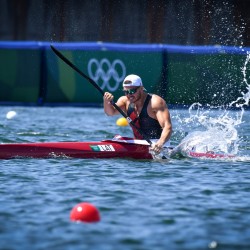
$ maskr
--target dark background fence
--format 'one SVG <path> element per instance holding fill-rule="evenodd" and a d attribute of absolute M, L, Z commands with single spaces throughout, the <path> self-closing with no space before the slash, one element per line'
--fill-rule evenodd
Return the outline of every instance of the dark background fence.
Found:
<path fill-rule="evenodd" d="M 211 45 L 250 46 L 250 0 L 244 0 L 132 0 L 26 0 L 0 0 L 0 40 L 24 40 L 57 41 L 95 41 L 126 43 L 155 43 L 189 45 Z"/>
<path fill-rule="evenodd" d="M 246 87 L 243 81 L 242 68 L 246 59 L 246 55 L 250 50 L 250 0 L 100 0 L 0 0 L 0 103 L 42 104 L 75 103 L 101 103 L 102 97 L 90 95 L 81 78 L 59 60 L 55 60 L 55 55 L 50 51 L 49 44 L 56 43 L 84 72 L 88 73 L 88 63 L 93 59 L 98 61 L 107 60 L 111 63 L 119 59 L 126 68 L 126 74 L 135 73 L 141 76 L 147 89 L 162 96 L 171 104 L 191 104 L 198 101 L 203 104 L 222 105 L 227 105 L 241 95 Z M 121 94 L 121 86 L 115 90 L 107 88 L 118 96 Z M 112 85 L 112 76 L 107 76 L 111 79 L 108 83 Z M 121 85 L 122 80 L 117 81 Z M 250 80 L 247 73 L 247 80 Z"/>

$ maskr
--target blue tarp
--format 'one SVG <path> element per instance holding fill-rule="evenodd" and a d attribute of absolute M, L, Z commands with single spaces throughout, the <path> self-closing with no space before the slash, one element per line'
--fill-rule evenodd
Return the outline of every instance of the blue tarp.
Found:
<path fill-rule="evenodd" d="M 98 50 L 121 51 L 127 51 L 146 52 L 166 51 L 170 53 L 177 53 L 200 54 L 217 54 L 215 53 L 224 54 L 245 54 L 250 52 L 250 47 L 223 46 L 218 45 L 210 46 L 186 46 L 180 45 L 158 44 L 127 44 L 115 43 L 93 42 L 51 42 L 29 41 L 0 41 L 0 49 L 39 49 L 37 48 L 45 49 L 49 49 L 51 44 L 57 48 L 63 50 Z"/>

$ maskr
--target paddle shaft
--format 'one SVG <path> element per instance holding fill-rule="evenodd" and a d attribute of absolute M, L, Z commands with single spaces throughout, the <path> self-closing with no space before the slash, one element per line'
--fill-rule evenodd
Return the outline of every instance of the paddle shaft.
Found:
<path fill-rule="evenodd" d="M 56 55 L 60 58 L 67 64 L 77 72 L 83 77 L 87 80 L 104 96 L 105 93 L 99 86 L 96 82 L 84 73 L 78 68 L 62 54 L 57 50 L 54 46 L 50 45 L 51 48 Z M 151 145 L 153 144 L 151 140 L 142 132 L 140 128 L 138 128 L 132 120 L 120 107 L 115 104 L 117 103 L 111 102 L 112 106 L 124 117 L 125 117 L 129 124 L 134 127 L 145 140 Z"/>

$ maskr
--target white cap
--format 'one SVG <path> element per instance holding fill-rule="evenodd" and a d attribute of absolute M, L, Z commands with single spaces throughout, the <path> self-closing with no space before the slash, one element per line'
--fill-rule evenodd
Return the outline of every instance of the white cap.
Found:
<path fill-rule="evenodd" d="M 139 76 L 132 74 L 130 75 L 129 75 L 124 79 L 123 83 L 123 87 L 130 87 L 139 86 L 143 86 L 141 78 Z"/>

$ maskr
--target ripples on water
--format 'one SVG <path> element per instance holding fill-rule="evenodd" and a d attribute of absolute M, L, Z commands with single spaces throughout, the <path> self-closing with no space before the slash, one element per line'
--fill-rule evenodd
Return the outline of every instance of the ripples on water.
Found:
<path fill-rule="evenodd" d="M 250 216 L 249 212 L 250 202 L 249 198 L 250 186 L 249 138 L 250 134 L 249 123 L 249 112 L 244 114 L 244 122 L 237 127 L 240 139 L 239 148 L 240 159 L 235 161 L 225 161 L 189 159 L 172 159 L 168 161 L 137 161 L 126 159 L 24 159 L 0 160 L 0 235 L 1 249 L 141 249 L 145 250 L 160 249 L 250 249 Z M 33 108 L 15 107 L 17 114 L 11 121 L 5 118 L 6 113 L 14 107 L 2 107 L 0 126 L 0 142 L 51 141 L 83 141 L 109 139 L 118 134 L 130 136 L 132 131 L 127 127 L 116 127 L 115 122 L 118 117 L 106 117 L 101 109 L 73 108 Z M 94 224 L 73 223 L 69 221 L 69 214 L 73 206 L 82 201 L 92 202 L 99 209 L 102 217 L 101 222 Z M 189 118 L 188 110 L 171 110 L 174 126 L 173 143 L 177 143 L 189 132 L 195 129 L 194 125 L 186 124 L 179 124 L 180 118 Z"/>

